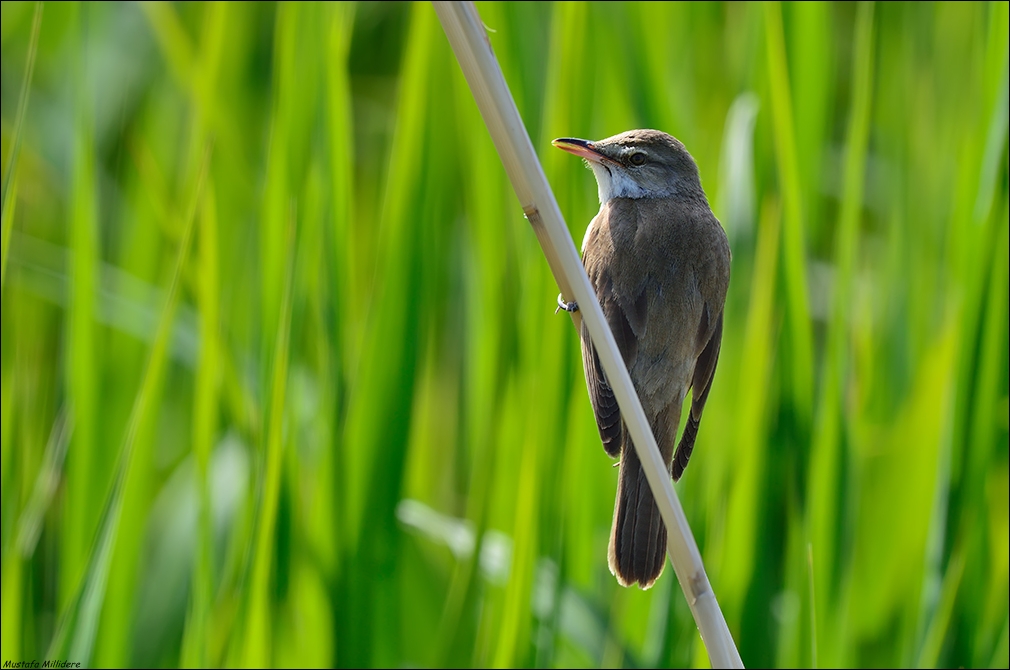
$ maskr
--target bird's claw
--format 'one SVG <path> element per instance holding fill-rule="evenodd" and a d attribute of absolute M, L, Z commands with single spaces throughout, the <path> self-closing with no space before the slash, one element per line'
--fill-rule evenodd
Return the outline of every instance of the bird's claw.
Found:
<path fill-rule="evenodd" d="M 555 315 L 561 310 L 571 313 L 578 311 L 578 306 L 577 302 L 573 301 L 569 302 L 564 301 L 562 294 L 559 293 L 557 300 L 558 306 L 555 311 Z"/>

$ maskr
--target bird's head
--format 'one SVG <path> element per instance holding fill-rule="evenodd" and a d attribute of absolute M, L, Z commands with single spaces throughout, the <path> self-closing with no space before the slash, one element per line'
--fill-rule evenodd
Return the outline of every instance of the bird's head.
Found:
<path fill-rule="evenodd" d="M 551 142 L 554 146 L 583 158 L 594 173 L 598 184 L 600 202 L 604 203 L 613 198 L 659 198 L 682 194 L 702 193 L 698 169 L 692 157 L 680 141 L 668 134 L 657 130 L 641 129 L 628 131 L 599 141 L 590 141 L 573 138 L 559 138 Z"/>

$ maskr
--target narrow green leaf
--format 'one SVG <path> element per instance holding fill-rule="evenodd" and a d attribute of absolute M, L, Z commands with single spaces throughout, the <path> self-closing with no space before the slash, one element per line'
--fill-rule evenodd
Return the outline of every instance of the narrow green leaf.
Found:
<path fill-rule="evenodd" d="M 295 212 L 291 211 L 284 249 L 280 251 L 287 257 L 287 266 L 281 295 L 282 299 L 280 317 L 277 326 L 272 362 L 262 489 L 257 517 L 253 560 L 248 588 L 248 611 L 245 630 L 243 664 L 250 667 L 266 667 L 272 664 L 271 649 L 271 605 L 269 594 L 284 453 L 286 439 L 284 432 L 288 369 L 290 353 L 291 298 L 295 260 Z"/>
<path fill-rule="evenodd" d="M 823 641 L 822 658 L 829 664 L 851 662 L 835 655 L 847 646 L 846 640 L 840 639 L 835 621 L 838 550 L 838 527 L 845 511 L 838 508 L 840 476 L 846 465 L 842 443 L 844 438 L 843 403 L 850 376 L 848 350 L 850 340 L 859 226 L 864 203 L 863 198 L 873 83 L 874 39 L 872 3 L 862 3 L 858 7 L 854 39 L 851 102 L 847 132 L 840 217 L 836 232 L 831 316 L 811 451 L 810 481 L 811 499 L 808 516 L 808 532 L 818 560 L 811 567 L 814 593 L 818 594 L 819 608 L 815 613 L 820 629 L 812 631 L 815 638 Z"/>
<path fill-rule="evenodd" d="M 779 187 L 783 203 L 784 218 L 783 241 L 783 266 L 785 282 L 789 346 L 792 352 L 789 364 L 791 375 L 791 398 L 803 421 L 809 421 L 812 414 L 813 368 L 813 355 L 807 274 L 807 254 L 805 244 L 805 222 L 791 99 L 782 23 L 781 6 L 779 2 L 766 2 L 764 6 L 764 19 L 768 72 Z"/>
<path fill-rule="evenodd" d="M 74 659 L 88 666 L 94 645 L 118 532 L 123 510 L 124 491 L 131 476 L 135 457 L 135 442 L 141 425 L 150 420 L 152 396 L 165 370 L 172 326 L 182 273 L 187 261 L 190 241 L 209 161 L 208 150 L 187 211 L 178 255 L 167 299 L 159 318 L 158 329 L 132 409 L 123 442 L 118 455 L 113 484 L 103 508 L 99 523 L 99 528 L 87 561 L 87 568 L 71 603 L 61 616 L 46 656 L 53 659 Z"/>
<path fill-rule="evenodd" d="M 101 390 L 102 361 L 96 323 L 96 296 L 99 283 L 100 260 L 97 185 L 92 103 L 87 85 L 88 65 L 85 57 L 75 63 L 74 99 L 77 105 L 74 116 L 68 241 L 72 253 L 69 273 L 70 289 L 66 345 L 66 389 L 73 415 L 74 430 L 67 455 L 64 541 L 61 545 L 61 574 L 59 609 L 67 607 L 84 572 L 90 540 L 102 511 L 99 498 L 88 493 L 107 483 L 102 465 L 105 450 L 98 438 L 98 400 Z M 74 40 L 82 52 L 86 52 L 83 25 L 77 25 Z M 75 4 L 70 9 L 76 22 L 91 8 Z"/>
<path fill-rule="evenodd" d="M 2 244 L 2 260 L 0 266 L 0 288 L 5 282 L 10 240 L 17 194 L 17 170 L 24 130 L 23 126 L 31 91 L 31 85 L 38 48 L 38 39 L 41 26 L 43 3 L 40 1 L 35 3 L 35 7 L 25 66 L 25 71 L 20 93 L 18 108 L 11 141 L 11 147 L 3 177 L 2 196 L 2 208 L 0 240 Z"/>
<path fill-rule="evenodd" d="M 775 397 L 770 393 L 753 393 L 752 388 L 769 388 L 775 355 L 775 338 L 778 322 L 774 302 L 776 277 L 778 273 L 781 219 L 780 209 L 777 201 L 769 199 L 763 204 L 757 236 L 754 267 L 750 281 L 750 299 L 741 347 L 745 353 L 739 371 L 736 430 L 732 445 L 726 445 L 724 458 L 732 464 L 733 483 L 729 494 L 725 535 L 716 549 L 723 557 L 719 596 L 726 609 L 728 623 L 739 617 L 754 566 L 754 555 L 758 548 L 758 517 L 760 510 L 753 502 L 760 497 L 761 485 L 766 476 L 768 416 Z"/>

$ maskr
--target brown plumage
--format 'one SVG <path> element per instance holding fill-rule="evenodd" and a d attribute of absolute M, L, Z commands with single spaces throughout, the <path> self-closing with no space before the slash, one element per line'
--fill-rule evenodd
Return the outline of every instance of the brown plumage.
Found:
<path fill-rule="evenodd" d="M 678 140 L 657 130 L 633 130 L 598 142 L 570 139 L 554 140 L 558 147 L 585 158 L 597 177 L 602 208 L 589 226 L 583 244 L 583 262 L 625 362 L 669 472 L 675 481 L 682 475 L 690 457 L 718 359 L 722 333 L 723 310 L 730 274 L 730 249 L 723 229 L 709 208 L 693 158 Z M 665 566 L 666 529 L 584 323 L 581 338 L 587 387 L 604 448 L 611 457 L 620 456 L 620 472 L 609 551 L 609 567 L 620 583 L 650 588 Z M 692 406 L 679 445 L 674 452 L 682 403 L 693 386 Z"/>

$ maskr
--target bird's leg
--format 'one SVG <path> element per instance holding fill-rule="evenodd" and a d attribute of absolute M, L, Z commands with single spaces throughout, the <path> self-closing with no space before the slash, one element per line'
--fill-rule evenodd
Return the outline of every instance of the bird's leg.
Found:
<path fill-rule="evenodd" d="M 572 313 L 576 312 L 579 308 L 577 302 L 575 301 L 568 302 L 564 301 L 561 293 L 559 293 L 557 300 L 558 306 L 555 311 L 555 315 L 562 309 L 567 312 Z"/>

